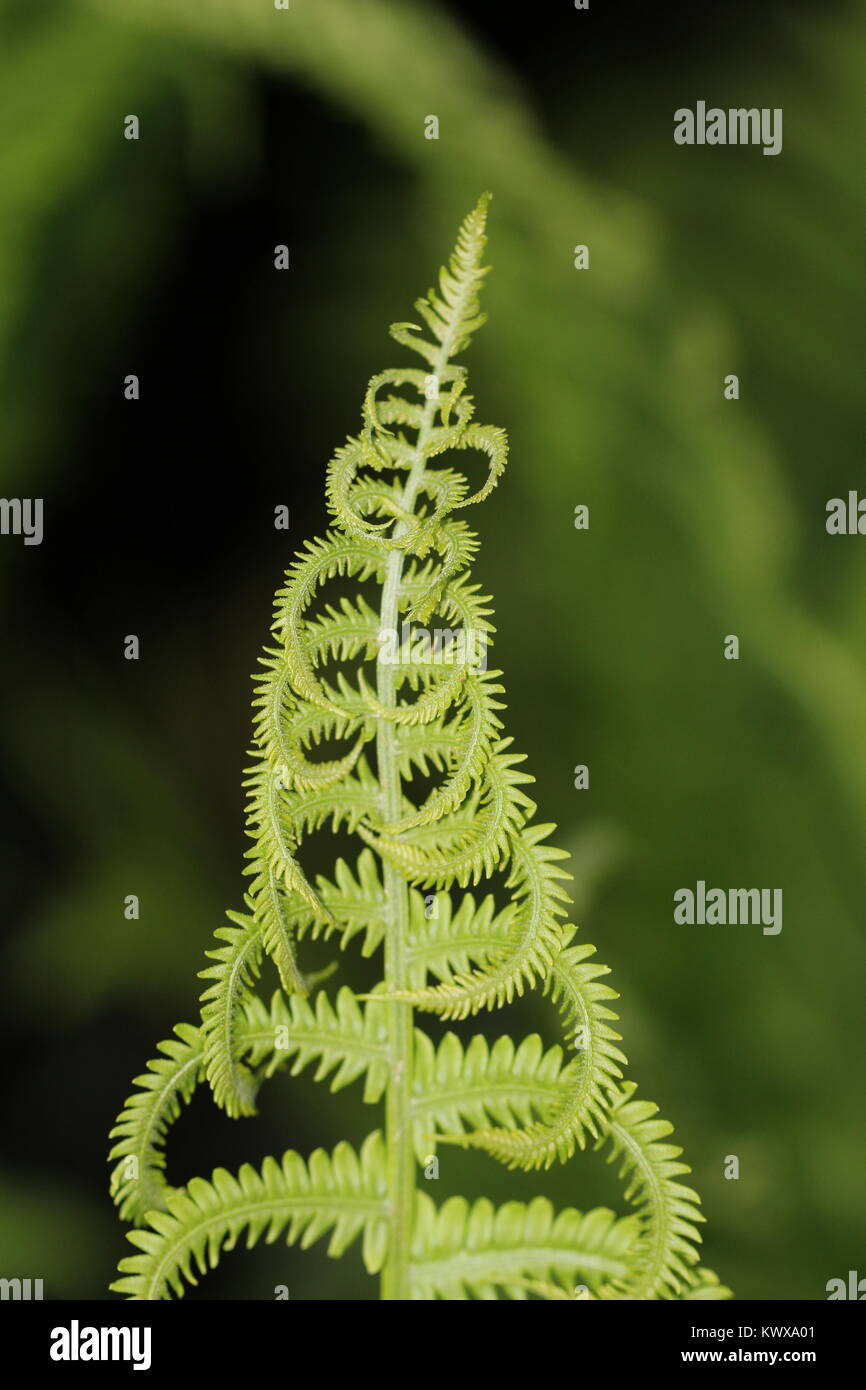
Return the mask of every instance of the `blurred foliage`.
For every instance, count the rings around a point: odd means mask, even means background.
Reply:
[[[497,43],[497,19],[409,0],[295,0],[286,14],[256,0],[47,0],[39,6],[4,0],[0,5],[0,367],[3,494],[46,497],[46,542],[38,550],[3,541],[4,712],[7,1082],[14,1107],[0,1187],[3,1272],[45,1278],[48,1293],[101,1298],[123,1241],[107,1213],[106,1134],[130,1081],[177,1018],[195,1015],[189,981],[224,907],[240,902],[240,770],[247,731],[247,682],[286,552],[268,524],[274,501],[291,503],[293,545],[322,530],[324,461],[356,421],[356,392],[379,361],[385,325],[408,316],[419,278],[481,188],[492,188],[490,321],[473,352],[474,391],[484,414],[509,426],[513,462],[484,519],[478,577],[494,595],[511,730],[530,758],[541,809],[574,839],[578,910],[622,994],[623,1029],[645,1090],[676,1125],[709,1216],[705,1259],[741,1297],[811,1299],[859,1260],[864,1238],[862,1102],[850,1079],[863,1050],[866,775],[866,556],[857,541],[824,534],[825,500],[857,485],[862,424],[864,186],[860,175],[865,6],[723,8],[733,37],[727,47],[692,32],[687,46],[598,63],[567,5],[526,42],[526,72]],[[785,109],[783,155],[674,147],[671,112],[697,99]],[[695,881],[785,888],[785,929],[674,927],[672,892]],[[202,1294],[248,1297],[297,1267],[292,1296],[375,1296],[321,1256],[270,1251],[232,1260]],[[370,1123],[356,1095],[335,1099],[336,1121],[305,1081],[278,1084],[261,1119],[273,1148],[309,1146]],[[228,1123],[197,1104],[179,1131],[193,1169],[252,1156]],[[524,1196],[540,1185],[461,1154],[444,1164],[440,1190]],[[588,1157],[544,1181],[552,1195],[580,1207],[615,1195]],[[152,370],[135,426],[117,403],[119,379],[144,360]],[[44,1237],[65,1198],[82,1258]],[[268,257],[277,240],[292,244],[291,284],[276,288]],[[122,634],[146,625],[145,660],[129,669],[119,657]],[[123,921],[125,893],[142,895],[141,922]],[[125,113],[141,116],[141,142],[121,139]],[[725,633],[740,635],[740,663],[721,660]],[[52,1120],[41,1108],[60,1078],[66,1091]],[[572,269],[574,244],[590,245],[591,271]],[[573,791],[573,766],[590,765],[591,791]],[[741,400],[722,399],[726,373],[740,374]],[[591,530],[572,529],[576,503],[590,505]],[[440,116],[439,142],[422,138],[426,113]],[[742,1160],[738,1183],[721,1176],[730,1153]]]

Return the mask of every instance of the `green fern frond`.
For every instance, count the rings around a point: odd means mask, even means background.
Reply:
[[[248,1245],[282,1236],[305,1247],[329,1232],[332,1255],[362,1234],[366,1269],[380,1273],[383,1299],[577,1300],[726,1298],[729,1291],[697,1263],[698,1198],[679,1179],[688,1171],[654,1107],[635,1098],[610,1003],[617,997],[590,943],[575,941],[564,860],[527,789],[533,781],[505,729],[503,673],[487,669],[494,610],[470,572],[480,543],[462,513],[485,500],[503,476],[509,448],[504,430],[477,420],[461,355],[480,325],[488,194],[466,218],[436,287],[414,305],[419,322],[392,324],[391,337],[421,356],[422,365],[388,368],[372,377],[362,402],[360,429],[333,452],[324,487],[330,529],[297,553],[275,598],[270,634],[253,679],[251,750],[243,784],[246,799],[245,912],[229,914],[204,971],[200,1026],[180,1025],[139,1077],[111,1135],[112,1191],[136,1247],[112,1288],[136,1300],[177,1297],[245,1234]],[[308,1068],[333,1091],[361,1082],[366,1104],[384,1106],[386,1124],[356,1152],[346,1143],[304,1159],[295,1153],[172,1188],[166,1181],[164,1144],[170,1127],[201,1082],[232,1118],[254,1114],[258,1090],[279,1070],[295,1076]],[[571,1159],[590,1142],[619,1164],[631,1213],[556,1211],[544,1197],[502,1205],[453,1197],[437,1208],[417,1179],[441,1144],[477,1148],[512,1168],[539,1170]],[[436,1046],[415,1021],[426,1012],[456,1021],[507,1005],[534,988],[559,1012],[561,1042],[443,1035]],[[335,966],[306,977],[297,958],[314,939],[382,959],[381,979],[367,993],[311,991]],[[324,827],[357,840],[357,861],[338,859],[330,876],[311,872],[306,840]],[[254,991],[266,964],[281,983],[266,1005]]]
[[[468,1135],[442,1135],[439,1140],[482,1149],[510,1168],[534,1169],[551,1167],[556,1161],[565,1162],[586,1143],[586,1130],[595,1140],[616,1096],[626,1058],[616,1044],[622,1039],[609,1023],[618,1017],[601,1001],[617,997],[613,990],[597,981],[599,976],[609,973],[608,968],[588,960],[596,948],[586,945],[560,951],[544,984],[563,1002],[562,1012],[567,1039],[578,1051],[543,1118],[495,1128],[479,1127]]]
[[[546,1050],[538,1034],[529,1035],[517,1047],[509,1036],[500,1036],[492,1045],[481,1035],[473,1036],[465,1048],[455,1034],[447,1033],[435,1049],[427,1035],[417,1029],[415,1056],[415,1095],[413,1106],[416,1134],[416,1152],[421,1163],[440,1142],[461,1138],[464,1125],[478,1130],[492,1121],[512,1129],[530,1123],[534,1115],[545,1113],[565,1097],[576,1062],[565,1063],[561,1047],[555,1045]]]
[[[255,1114],[255,1097],[257,1089],[252,1073],[240,1060],[237,1037],[240,1009],[260,971],[262,953],[261,924],[253,917],[230,914],[237,925],[218,929],[215,934],[226,945],[205,953],[217,963],[199,972],[200,978],[213,981],[201,996],[201,1013],[206,1074],[216,1102],[233,1117]]]
[[[717,1301],[731,1299],[733,1295],[731,1290],[721,1284],[717,1275],[711,1270],[700,1268],[693,1275],[693,1282],[683,1288],[679,1295],[680,1299],[684,1301]]]
[[[511,869],[506,885],[512,892],[512,901],[516,907],[509,936],[500,956],[481,969],[431,987],[394,993],[388,996],[449,1019],[465,1018],[483,1009],[499,1007],[510,1002],[546,975],[567,941],[568,932],[560,921],[569,900],[558,881],[568,876],[554,864],[563,856],[562,852],[541,842],[553,827],[541,825],[528,828],[519,836],[510,841]]]
[[[468,974],[472,966],[503,955],[507,951],[518,906],[512,902],[497,913],[494,897],[489,895],[477,904],[471,892],[463,894],[456,910],[448,893],[444,891],[425,895],[414,889],[410,891],[407,942],[407,973],[414,993],[423,988],[428,973],[441,983],[454,984],[457,979]]]
[[[117,1140],[109,1152],[109,1161],[116,1163],[111,1176],[111,1193],[123,1219],[139,1223],[150,1209],[163,1209],[168,1189],[164,1176],[165,1156],[162,1148],[168,1129],[192,1095],[205,1070],[201,1031],[189,1024],[178,1024],[174,1030],[175,1036],[158,1044],[159,1050],[163,1055],[148,1062],[146,1072],[135,1078],[133,1084],[138,1088],[129,1099],[109,1137]]]
[[[395,838],[360,827],[360,832],[385,862],[396,868],[409,882],[421,887],[447,887],[456,882],[461,887],[476,884],[506,862],[516,834],[536,807],[520,788],[535,779],[515,769],[524,759],[525,755],[507,753],[513,739],[498,740],[483,769],[477,790],[461,809],[443,815],[435,825],[418,827]]]
[[[129,1231],[128,1238],[142,1253],[122,1259],[118,1268],[123,1276],[110,1287],[137,1302],[182,1297],[185,1284],[196,1284],[199,1276],[216,1267],[222,1253],[233,1249],[246,1232],[246,1248],[252,1248],[262,1236],[270,1244],[285,1232],[286,1242],[307,1248],[330,1231],[329,1255],[337,1257],[363,1232],[363,1259],[369,1273],[378,1273],[385,1253],[386,1211],[382,1137],[377,1131],[365,1140],[359,1155],[343,1140],[330,1155],[319,1148],[305,1162],[296,1152],[288,1151],[280,1162],[268,1157],[259,1172],[246,1163],[235,1176],[224,1169],[215,1169],[209,1181],[195,1177],[186,1188],[174,1191],[167,1197],[167,1211],[150,1213],[149,1228]]]
[[[609,1145],[608,1162],[619,1162],[620,1176],[627,1181],[625,1199],[635,1204],[641,1218],[641,1231],[634,1260],[626,1276],[602,1289],[602,1297],[641,1299],[678,1296],[692,1283],[701,1238],[697,1225],[705,1220],[699,1209],[700,1197],[677,1180],[691,1170],[679,1160],[682,1148],[664,1141],[673,1131],[673,1126],[657,1117],[658,1106],[634,1098],[635,1082],[624,1084],[607,1120],[606,1131],[599,1139],[598,1147]]]
[[[415,700],[398,706],[388,707],[381,704],[367,685],[362,672],[359,681],[362,695],[371,713],[379,720],[384,720],[409,727],[428,724],[434,721],[450,707],[457,695],[465,678],[462,671],[455,667],[437,679]]]
[[[117,1140],[109,1154],[109,1161],[116,1162],[111,1177],[111,1194],[123,1218],[140,1225],[149,1211],[165,1209],[167,1195],[172,1191],[165,1179],[165,1157],[163,1148],[168,1130],[205,1076],[205,1040],[202,1029],[185,1023],[176,1026],[173,1037],[158,1044],[161,1055],[147,1063],[147,1071],[133,1081],[137,1088],[128,1101],[109,1137]],[[263,1074],[269,1076],[289,1058],[289,1050],[278,1045],[292,1018],[282,994],[276,991],[269,1010],[255,995],[244,1001],[235,1024],[239,1055],[253,1068],[263,1067]]]
[[[259,927],[262,946],[277,967],[282,985],[287,993],[304,992],[304,984],[297,965],[289,907],[291,900],[272,867],[268,866],[255,880],[253,891],[248,898],[248,904]]]
[[[337,934],[344,949],[360,932],[365,934],[361,954],[369,957],[380,947],[384,934],[385,901],[384,892],[375,857],[368,848],[359,854],[354,875],[343,859],[337,861],[333,884],[321,876],[316,880],[317,892],[328,910],[332,922],[323,923],[308,913],[301,903],[302,917],[298,924],[299,939],[308,934],[311,939],[329,939]]]
[[[435,343],[417,336],[422,331],[412,324],[393,324],[390,331],[397,342],[418,352],[432,365],[446,363],[466,349],[474,332],[483,325],[487,317],[480,311],[479,296],[482,281],[488,271],[479,264],[486,241],[486,218],[490,195],[484,193],[473,211],[462,222],[455,248],[447,264],[439,271],[439,289],[430,289],[426,296],[415,301],[415,307],[434,336]]]
[[[302,631],[303,616],[322,584],[329,579],[349,575],[361,581],[377,574],[382,564],[382,555],[366,541],[329,532],[323,540],[307,544],[305,554],[288,570],[286,586],[277,592],[273,632],[283,640],[287,674],[295,690],[301,697],[338,713],[343,713],[329,698],[315,675],[309,650]]]
[[[292,1062],[291,1073],[297,1075],[314,1060],[319,1063],[314,1077],[318,1083],[331,1075],[330,1089],[334,1092],[363,1076],[365,1080],[365,1100],[373,1104],[381,1099],[387,1086],[388,1076],[387,1022],[383,1015],[383,1006],[371,1001],[362,1009],[350,988],[342,987],[333,1004],[324,993],[317,994],[314,1007],[297,995],[288,999],[288,1017],[282,1047],[286,1060]]]
[[[384,835],[399,835],[410,829],[440,820],[464,800],[472,784],[478,779],[485,761],[489,758],[491,744],[503,722],[495,715],[495,710],[504,706],[493,698],[494,693],[502,693],[504,687],[492,684],[494,673],[467,677],[463,686],[463,705],[461,709],[459,726],[450,730],[452,766],[448,779],[412,814],[405,816],[398,823],[383,826]]]
[[[557,1213],[549,1201],[541,1196],[528,1204],[512,1201],[497,1209],[485,1198],[471,1205],[461,1197],[451,1198],[439,1209],[425,1193],[418,1197],[416,1227],[411,1266],[412,1296],[417,1299],[458,1299],[495,1297],[498,1289],[517,1298],[524,1296],[523,1280],[560,1280],[572,1285],[580,1281],[596,1291],[605,1282],[626,1276],[629,1253],[636,1237],[633,1217],[617,1219],[612,1211],[600,1208],[583,1215],[569,1207]]]

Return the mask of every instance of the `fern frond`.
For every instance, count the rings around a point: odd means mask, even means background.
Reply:
[[[123,1219],[140,1223],[149,1210],[163,1207],[168,1189],[165,1179],[165,1157],[162,1146],[168,1129],[190,1098],[203,1075],[204,1057],[200,1030],[189,1024],[175,1026],[175,1036],[158,1044],[161,1056],[148,1062],[146,1072],[134,1079],[133,1085],[138,1088],[128,1100],[109,1136],[117,1141],[110,1150],[109,1161],[116,1163],[111,1175],[111,1193]]]
[[[446,887],[455,882],[464,888],[489,876],[508,856],[514,846],[516,833],[536,808],[521,789],[522,785],[534,781],[533,777],[515,769],[525,756],[508,752],[512,739],[499,741],[484,767],[477,796],[460,810],[443,815],[435,825],[418,827],[395,838],[360,827],[359,832],[384,860],[400,871],[409,882],[421,887]]]
[[[455,505],[461,507],[476,504],[486,499],[497,484],[505,469],[508,455],[508,445],[506,432],[499,427],[472,423],[462,431],[457,447],[461,449],[476,449],[485,454],[488,460],[488,473],[482,487]]]
[[[468,1135],[442,1135],[439,1140],[484,1150],[509,1167],[526,1169],[549,1168],[555,1161],[565,1162],[586,1143],[586,1131],[596,1139],[610,1109],[627,1059],[616,1045],[622,1038],[608,1023],[618,1017],[600,1001],[617,997],[613,990],[597,981],[599,976],[609,973],[608,968],[587,959],[595,954],[595,947],[584,945],[559,952],[544,985],[563,1001],[563,1017],[566,1034],[578,1051],[543,1118],[496,1128],[480,1127]]]
[[[478,905],[471,893],[463,894],[456,911],[449,894],[443,891],[425,895],[414,889],[410,891],[409,928],[407,935],[407,967],[413,992],[423,987],[428,973],[442,983],[454,984],[458,978],[467,974],[472,966],[503,955],[507,950],[518,906],[512,902],[497,913],[494,898],[488,895]]]
[[[342,858],[336,864],[333,884],[320,875],[316,882],[317,891],[328,912],[330,921],[325,923],[309,914],[303,906],[297,926],[299,939],[308,934],[311,939],[338,937],[344,949],[357,934],[364,932],[364,940],[361,950],[363,956],[371,956],[382,943],[384,933],[385,897],[375,858],[368,848],[359,854],[354,875]]]
[[[732,1291],[721,1283],[718,1277],[713,1271],[700,1267],[693,1275],[693,1282],[683,1288],[679,1295],[680,1300],[691,1301],[720,1301],[729,1299],[733,1297]]]
[[[269,1244],[285,1232],[287,1243],[307,1248],[330,1231],[329,1256],[339,1256],[363,1232],[363,1259],[370,1274],[378,1271],[384,1258],[387,1233],[382,1137],[377,1131],[366,1139],[359,1154],[343,1141],[329,1154],[319,1148],[305,1161],[296,1153],[288,1150],[280,1163],[268,1157],[259,1171],[246,1163],[235,1176],[224,1169],[215,1169],[209,1181],[198,1178],[167,1196],[167,1211],[150,1213],[149,1228],[129,1231],[128,1238],[142,1253],[124,1258],[118,1267],[123,1276],[110,1287],[137,1302],[183,1296],[184,1284],[196,1284],[199,1276],[216,1267],[222,1252],[233,1250],[244,1231],[248,1250],[263,1236]]]
[[[664,1141],[674,1131],[669,1122],[656,1118],[658,1106],[634,1098],[635,1082],[623,1085],[596,1146],[609,1145],[608,1162],[619,1162],[620,1177],[626,1180],[625,1196],[638,1210],[641,1226],[635,1257],[625,1278],[613,1281],[602,1290],[602,1297],[644,1299],[676,1297],[691,1284],[701,1238],[697,1225],[705,1220],[699,1209],[700,1197],[677,1180],[691,1170],[679,1160],[682,1148]]]
[[[569,900],[560,883],[565,874],[554,865],[564,852],[541,843],[553,827],[537,825],[527,828],[510,842],[512,868],[506,883],[517,907],[506,947],[501,956],[478,970],[432,987],[395,993],[389,996],[410,1003],[418,1009],[432,1011],[447,1019],[465,1018],[484,1008],[500,1007],[533,986],[538,976],[544,977],[568,940],[568,932],[559,919],[565,915],[565,905]]]
[[[405,402],[399,397],[390,396],[384,404],[379,400],[379,391],[384,386],[402,387],[410,384],[423,397],[428,374],[422,369],[413,367],[387,369],[374,375],[369,381],[362,406],[362,417],[367,438],[375,438],[380,449],[384,443],[383,436],[392,435],[390,424],[409,425],[416,429],[420,426],[423,407],[419,405],[405,413]],[[389,461],[374,453],[370,456],[369,467],[380,466]],[[399,414],[394,418],[396,406],[400,407]]]
[[[474,1035],[465,1048],[455,1034],[447,1033],[436,1048],[424,1032],[416,1029],[414,1114],[416,1135],[416,1154],[421,1162],[439,1142],[461,1136],[464,1125],[479,1129],[492,1121],[512,1128],[529,1123],[535,1114],[542,1114],[561,1101],[566,1092],[574,1062],[565,1064],[561,1048],[557,1044],[545,1051],[541,1038],[533,1033],[516,1046],[510,1037],[501,1036],[491,1045],[482,1035]]]
[[[331,659],[347,661],[365,652],[373,657],[378,633],[379,616],[371,607],[361,594],[351,599],[344,596],[337,605],[325,604],[320,615],[308,618],[303,629],[306,648],[311,659],[318,663]],[[319,709],[319,717],[326,712]]]
[[[297,887],[315,914],[327,921],[327,913],[301,870],[293,848],[306,836],[329,822],[333,831],[344,828],[350,833],[355,833],[364,818],[375,819],[378,813],[378,784],[363,756],[358,759],[353,775],[345,776],[338,785],[319,787],[304,793],[282,791],[279,779],[270,768],[261,766],[247,782],[254,790],[250,798],[249,833],[255,844],[245,855],[251,864],[272,863],[278,866],[289,887]],[[254,866],[247,873],[259,872]]]
[[[304,552],[287,573],[287,584],[277,594],[273,631],[284,640],[288,677],[297,694],[315,704],[319,704],[339,714],[343,712],[330,699],[316,676],[301,627],[305,613],[321,585],[328,579],[348,575],[362,581],[381,571],[382,555],[369,541],[330,532],[322,541],[307,543]]]
[[[282,985],[287,993],[305,992],[305,986],[297,965],[289,907],[290,899],[270,864],[254,881],[253,892],[248,896],[247,903],[258,925],[263,949],[276,965]]]
[[[361,691],[370,711],[377,719],[409,726],[423,725],[434,721],[453,703],[465,679],[464,673],[457,666],[441,676],[413,702],[391,707],[382,705],[367,685],[362,673],[359,680]]]
[[[498,1289],[523,1297],[522,1282],[527,1279],[585,1283],[596,1291],[603,1282],[624,1277],[635,1236],[635,1222],[631,1216],[617,1220],[613,1212],[600,1208],[583,1215],[570,1207],[556,1213],[551,1203],[541,1196],[528,1204],[512,1201],[497,1209],[487,1198],[471,1204],[459,1196],[450,1199],[438,1210],[427,1194],[419,1194],[410,1274],[414,1299],[494,1298]]]
[[[298,1074],[313,1061],[319,1062],[314,1079],[318,1082],[331,1075],[330,1089],[335,1092],[364,1075],[365,1079],[364,1099],[372,1104],[378,1101],[385,1091],[388,1077],[387,1023],[381,1006],[372,1000],[362,1010],[350,988],[342,987],[332,1004],[324,993],[318,993],[314,1006],[294,995],[288,1001],[288,1016],[282,1048],[286,1061],[292,1061],[291,1075]]]
[[[382,1297],[567,1301],[595,1299],[722,1298],[729,1295],[713,1273],[697,1268],[698,1198],[678,1180],[688,1171],[654,1107],[635,1098],[610,1003],[617,997],[589,943],[575,944],[563,852],[549,841],[553,826],[537,822],[530,777],[504,726],[505,690],[501,671],[486,669],[494,610],[470,572],[480,543],[462,513],[486,499],[503,475],[509,451],[504,430],[478,421],[461,354],[484,319],[480,306],[488,194],[465,220],[435,287],[414,304],[419,323],[392,324],[392,337],[421,356],[422,366],[389,367],[369,380],[358,429],[330,457],[325,493],[330,529],[298,550],[275,597],[271,628],[253,680],[253,728],[245,791],[244,913],[230,913],[202,970],[201,1026],[180,1025],[139,1078],[111,1134],[112,1193],[124,1217],[145,1225],[130,1235],[139,1252],[123,1261],[115,1289],[137,1299],[176,1297],[246,1233],[248,1245],[284,1234],[306,1246],[329,1231],[335,1255],[362,1233],[367,1270],[382,1271]],[[369,1136],[358,1155],[345,1143],[304,1161],[297,1153],[174,1189],[166,1182],[165,1136],[200,1081],[232,1118],[253,1114],[259,1087],[281,1069],[295,1076],[308,1068],[333,1091],[361,1081],[366,1104],[385,1106],[386,1132]],[[539,1170],[571,1159],[591,1141],[619,1164],[633,1213],[555,1211],[545,1198],[495,1207],[454,1197],[438,1209],[417,1185],[416,1170],[443,1143],[481,1150],[513,1169]],[[434,1046],[412,1011],[457,1021],[510,1004],[531,989],[541,990],[560,1015],[561,1043],[445,1034]],[[305,976],[297,955],[316,939],[384,958],[382,975],[367,994],[311,992],[336,966]],[[358,861],[314,875],[307,838],[324,828],[360,841]],[[253,990],[268,959],[281,983],[266,1005]],[[475,463],[482,481],[470,483],[465,463]]]
[[[408,618],[421,623],[426,622],[434,609],[442,603],[447,593],[447,586],[470,562],[478,548],[478,541],[474,532],[462,521],[449,520],[440,525],[432,534],[431,542],[441,558],[440,563],[427,587],[423,589],[408,609]],[[465,501],[458,505],[466,505]]]
[[[147,1071],[134,1080],[135,1089],[109,1136],[117,1140],[108,1156],[113,1164],[110,1190],[122,1218],[140,1225],[149,1211],[165,1209],[167,1195],[172,1191],[165,1179],[165,1157],[163,1149],[167,1132],[205,1075],[205,1042],[202,1030],[186,1023],[175,1026],[175,1036],[158,1044],[161,1055],[147,1063]],[[267,1061],[265,1074],[270,1075],[288,1059],[288,1052],[278,1048],[278,1039],[292,1019],[283,996],[277,991],[268,1010],[255,995],[243,1000],[235,1027],[239,1057],[255,1068]]]
[[[432,365],[448,361],[466,349],[474,333],[485,322],[486,316],[480,311],[479,294],[483,279],[487,272],[480,263],[486,241],[485,229],[489,194],[484,194],[475,208],[463,221],[454,251],[446,266],[439,271],[439,289],[430,289],[426,296],[418,299],[414,305],[435,338],[434,344],[418,335],[422,331],[413,324],[392,324],[390,332],[397,342],[418,352]]]
[[[503,686],[493,684],[494,677],[501,673],[469,676],[464,682],[460,725],[450,731],[452,769],[446,784],[433,792],[421,807],[395,824],[382,826],[383,833],[388,836],[400,835],[407,830],[437,821],[454,809],[465,797],[473,782],[478,780],[502,722],[494,712],[504,706],[493,698],[495,694],[503,693]]]
[[[238,914],[228,914],[237,925],[217,929],[215,936],[227,944],[205,954],[217,963],[199,972],[200,978],[213,981],[201,996],[201,1015],[206,1075],[216,1102],[233,1117],[255,1114],[256,1084],[251,1072],[240,1060],[237,1033],[240,1008],[259,974],[262,954],[261,925],[255,918]]]

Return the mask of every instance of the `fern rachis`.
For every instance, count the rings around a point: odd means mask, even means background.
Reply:
[[[176,1296],[239,1240],[286,1238],[305,1247],[327,1233],[335,1256],[359,1236],[367,1271],[381,1274],[381,1298],[572,1298],[575,1285],[600,1298],[726,1297],[714,1275],[697,1269],[698,1197],[678,1180],[687,1170],[653,1106],[635,1098],[609,1002],[616,997],[589,944],[574,944],[562,859],[525,788],[532,782],[503,728],[500,672],[486,670],[491,608],[467,574],[478,540],[456,512],[487,497],[505,468],[507,444],[503,430],[475,423],[463,365],[454,363],[484,319],[479,307],[487,196],[466,219],[436,288],[414,306],[425,326],[393,324],[392,337],[421,356],[425,367],[390,369],[373,377],[363,403],[361,432],[337,451],[328,470],[327,498],[334,529],[299,552],[276,596],[273,635],[255,679],[253,763],[246,776],[248,834],[246,910],[217,931],[198,1025],[180,1024],[141,1077],[112,1134],[112,1190],[138,1253],[123,1260],[115,1289],[137,1300]],[[200,1083],[232,1117],[253,1114],[259,1085],[282,1066],[295,1073],[313,1063],[334,1090],[364,1078],[364,1101],[384,1107],[384,1132],[303,1159],[297,1152],[169,1189],[163,1151],[167,1129]],[[589,1141],[621,1166],[631,1213],[556,1211],[544,1197],[500,1207],[454,1197],[439,1207],[418,1187],[417,1166],[437,1143],[477,1147],[509,1166],[538,1170],[570,1158]],[[435,1048],[419,1024],[427,1012],[461,1020],[506,1004],[533,987],[546,992],[561,1014],[564,1045],[446,1034]],[[383,958],[382,983],[368,996],[341,987],[332,999],[298,968],[296,949],[308,937],[332,937]],[[362,842],[356,865],[338,860],[333,880],[307,878],[300,853],[305,835],[329,822]],[[413,639],[433,616],[477,640],[437,652]],[[362,595],[325,604],[322,591],[337,577],[381,586],[378,611]],[[474,492],[463,474],[432,461],[469,450],[483,455],[486,479]],[[501,909],[475,890],[498,871],[511,900]],[[273,965],[279,986],[267,1007],[254,990],[263,968]],[[411,793],[415,773],[439,782],[420,797]],[[319,756],[336,739],[339,755]],[[373,684],[362,668],[375,659]]]

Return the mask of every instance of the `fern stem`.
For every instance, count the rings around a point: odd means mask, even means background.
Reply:
[[[390,1227],[387,1258],[380,1283],[383,1301],[406,1301],[410,1298],[409,1269],[415,1189],[415,1158],[412,1144],[411,1115],[413,1072],[413,1008],[408,1003],[389,1003],[389,1077],[385,1105],[388,1204]],[[396,867],[384,864],[384,880],[386,927],[384,946],[384,972],[388,992],[408,988],[407,940],[409,920],[408,884]],[[402,798],[395,725],[380,719],[377,734],[377,761],[383,801],[382,807],[384,820],[393,824],[401,815]],[[399,592],[403,566],[403,552],[393,550],[389,555],[380,613],[380,630],[392,631],[397,629]],[[395,704],[395,667],[380,656],[377,666],[377,696],[385,708]],[[419,437],[419,450],[404,492],[403,505],[410,508],[426,462]]]
[[[389,1225],[388,1257],[383,1268],[381,1286],[383,1300],[408,1300],[408,1269],[415,1187],[414,1155],[411,1144],[410,1111],[413,1064],[413,1010],[409,1004],[393,1003],[389,1004],[389,1077],[386,1095],[386,1140]],[[385,979],[389,990],[406,988],[406,941],[408,922],[408,886],[395,867],[384,865],[384,883],[386,928],[384,946]],[[387,821],[400,817],[401,783],[393,725],[380,719],[377,734],[377,763],[383,798],[383,815]],[[393,631],[397,623],[397,605],[403,557],[397,552],[390,553],[380,612],[380,628]],[[377,668],[377,695],[383,707],[394,704],[394,667],[380,657]]]
[[[415,1198],[415,1157],[412,1140],[412,1119],[414,1022],[412,1005],[400,1002],[389,1003],[390,1072],[385,1104],[388,1202],[390,1222],[388,1255],[380,1277],[383,1301],[408,1301],[411,1296],[409,1272]],[[383,866],[386,909],[386,932],[384,946],[385,983],[389,993],[408,989],[409,886],[399,870],[386,862]],[[393,824],[400,820],[403,809],[396,726],[388,720],[379,720],[377,734],[377,759],[384,821]],[[437,396],[429,396],[425,402],[412,461],[401,503],[406,512],[412,512],[427,461],[426,447],[437,410]],[[397,548],[389,553],[380,611],[380,632],[397,631],[399,595],[405,553]],[[389,644],[384,645],[377,664],[377,695],[382,707],[395,705],[395,667],[389,660],[383,660]],[[454,347],[450,334],[442,344],[431,372],[438,383]],[[411,524],[403,521],[396,529],[396,536],[404,535]]]

